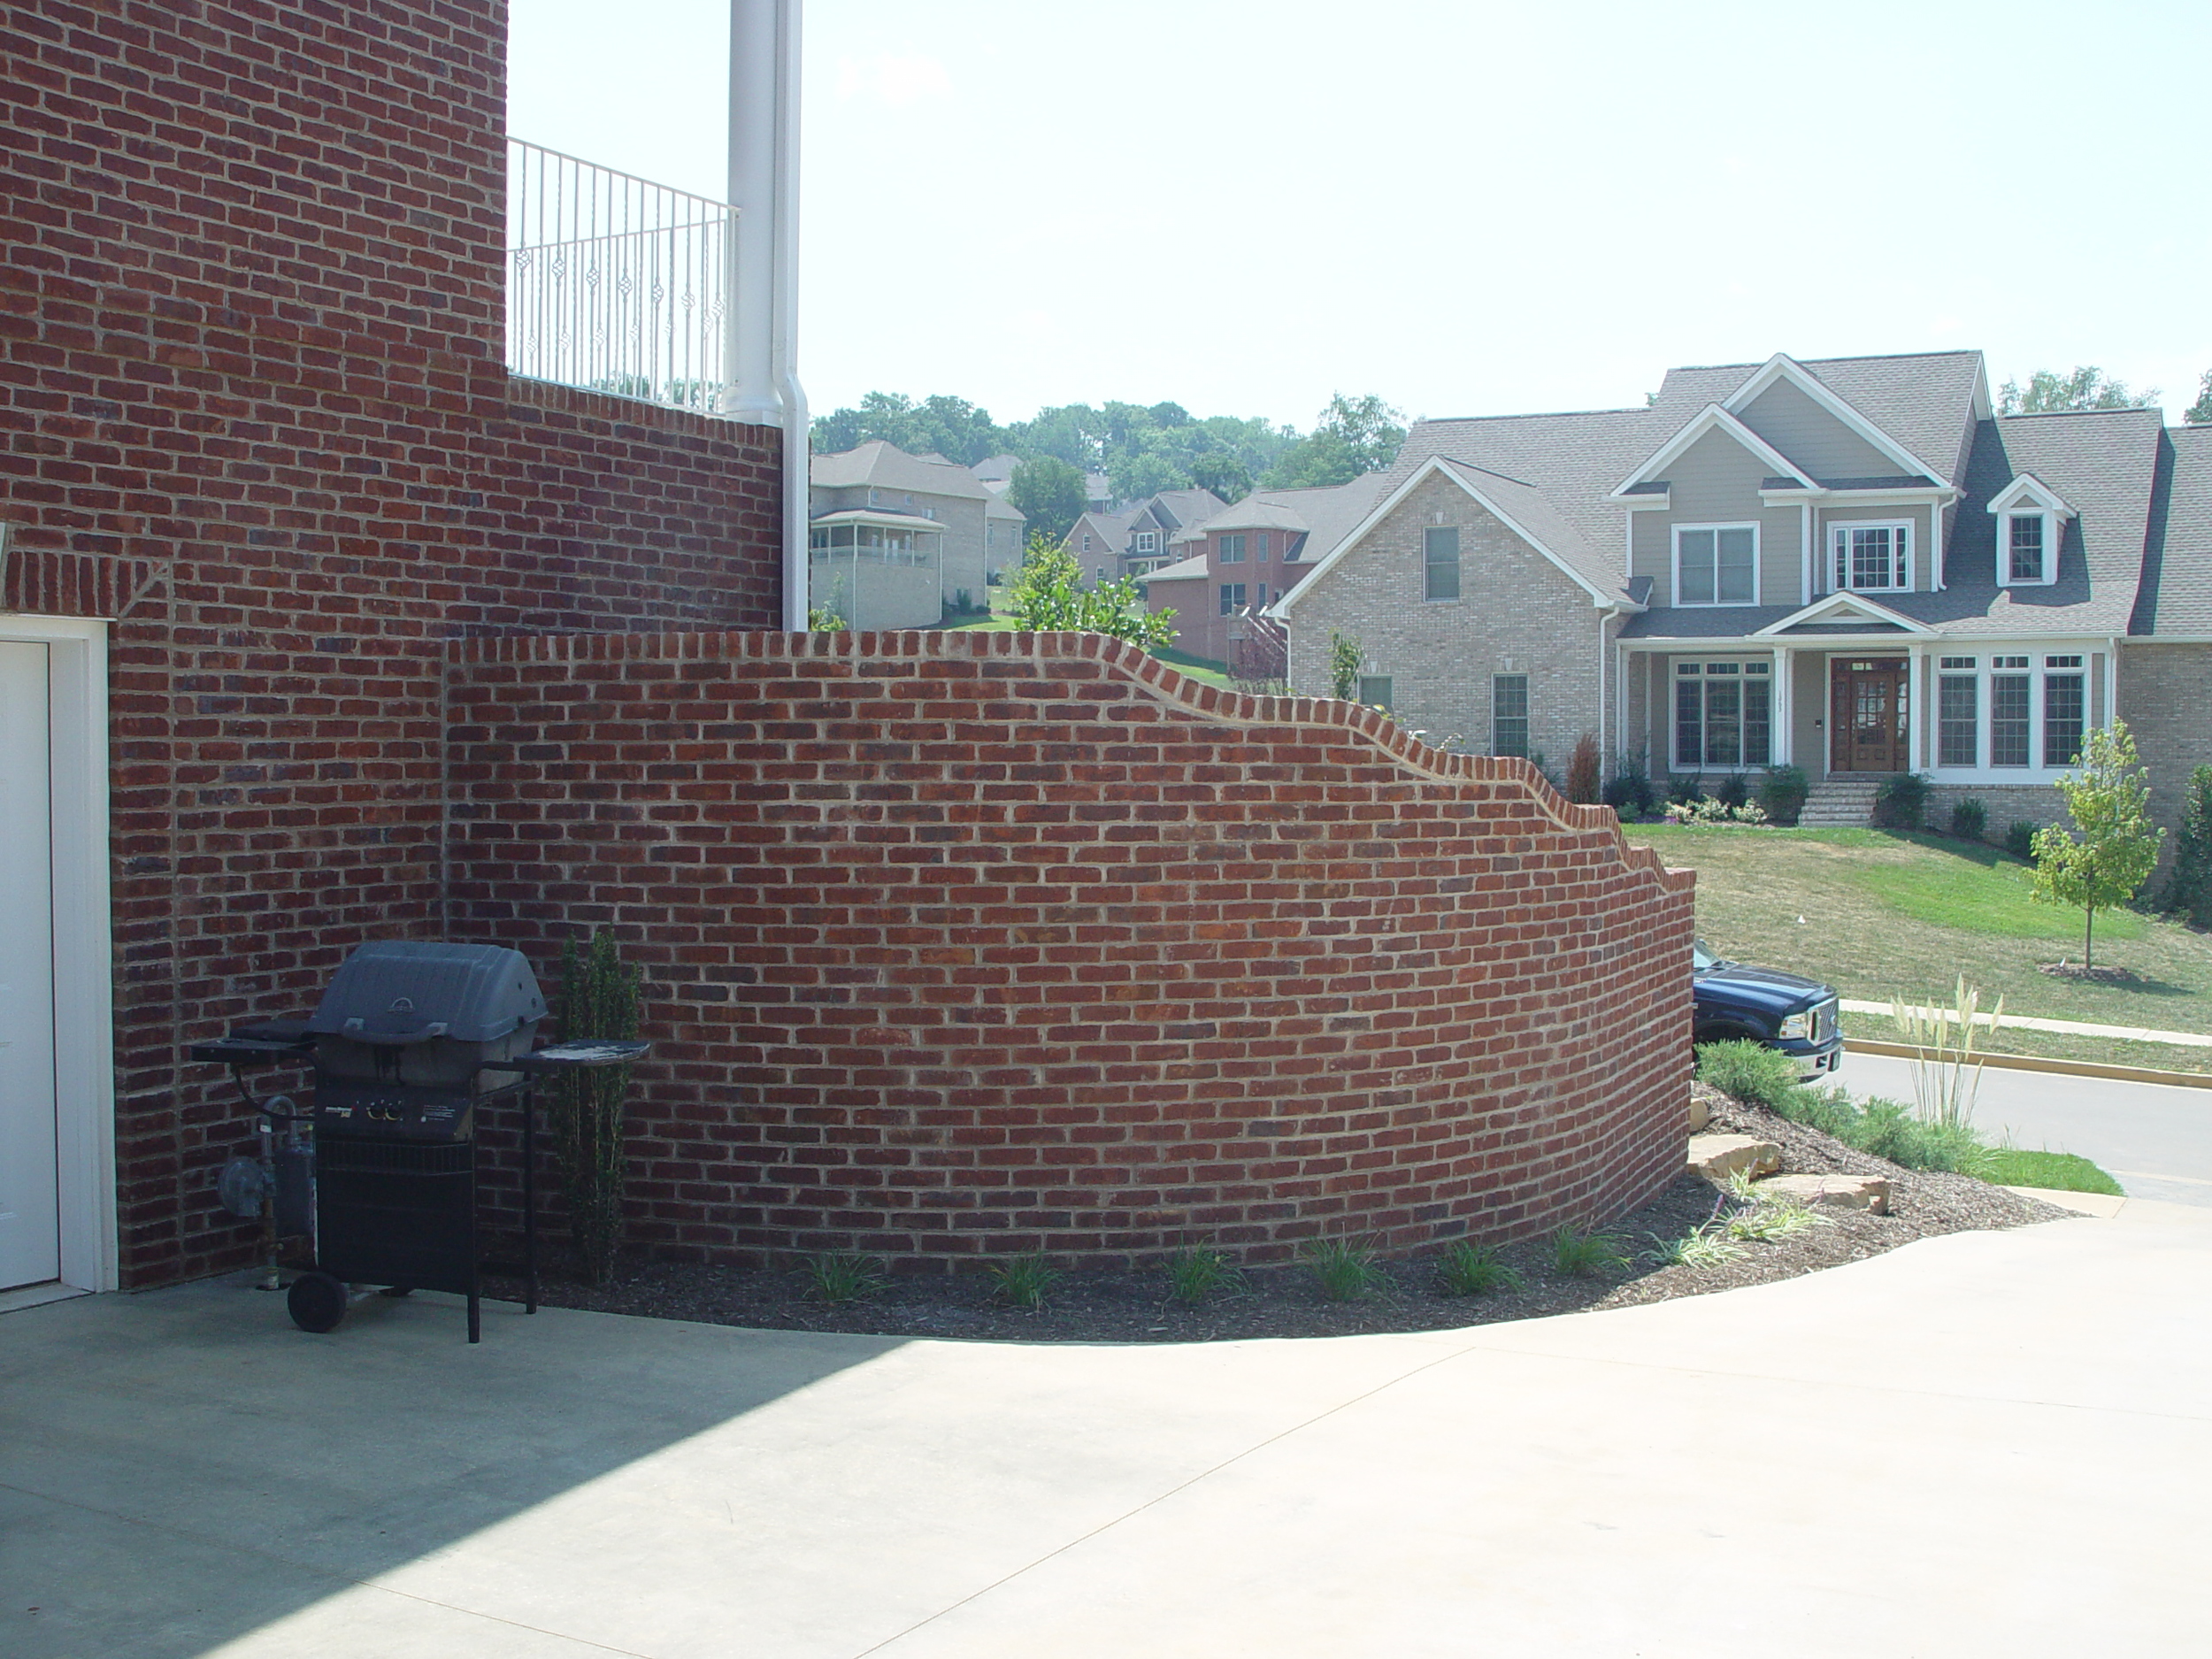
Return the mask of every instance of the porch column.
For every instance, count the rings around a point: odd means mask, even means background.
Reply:
[[[1924,719],[1923,699],[1926,676],[1924,654],[1916,648],[1909,649],[1909,686],[1907,702],[1908,723],[1908,770],[1916,773],[1924,769],[1922,731]]]
[[[1793,764],[1793,723],[1794,719],[1793,655],[1787,648],[1778,647],[1774,652],[1770,752],[1770,764],[1778,765]]]

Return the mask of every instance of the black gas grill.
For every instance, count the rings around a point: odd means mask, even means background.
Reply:
[[[273,1255],[280,1217],[312,1215],[314,1267],[294,1279],[288,1300],[294,1321],[311,1332],[334,1330],[365,1285],[402,1295],[419,1287],[466,1296],[470,1341],[480,1340],[477,1126],[486,1111],[511,1103],[522,1120],[526,1310],[536,1310],[534,1079],[552,1072],[633,1063],[649,1045],[583,1041],[534,1051],[531,1048],[547,1008],[529,964],[518,952],[494,946],[383,941],[358,947],[342,965],[309,1021],[242,1026],[222,1041],[192,1047],[192,1058],[232,1065],[242,1092],[265,1124],[260,1177],[236,1160],[223,1183],[227,1202],[255,1204]],[[302,1114],[282,1097],[257,1101],[243,1079],[245,1070],[287,1062],[313,1065],[312,1108]],[[296,1191],[302,1179],[311,1182],[311,1198]]]

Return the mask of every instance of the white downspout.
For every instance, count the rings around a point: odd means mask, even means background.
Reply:
[[[783,625],[787,631],[804,631],[808,619],[809,423],[806,399],[796,375],[802,34],[802,0],[730,0],[729,200],[739,209],[724,413],[737,420],[782,428],[784,450]]]

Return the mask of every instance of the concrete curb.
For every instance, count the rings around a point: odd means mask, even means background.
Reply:
[[[2212,1090],[2212,1073],[2185,1072],[2044,1057],[1978,1052],[1974,1056],[1975,1063],[1992,1067]],[[1919,1060],[1954,1057],[1909,1045],[1847,1038],[1844,1051]]]

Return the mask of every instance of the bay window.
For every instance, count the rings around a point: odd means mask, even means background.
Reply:
[[[1674,528],[1674,548],[1676,603],[1686,606],[1753,605],[1758,603],[1758,535],[1756,525],[1684,526]]]
[[[1675,758],[1677,770],[1732,770],[1767,766],[1771,757],[1772,664],[1763,661],[1684,662],[1676,664]]]

